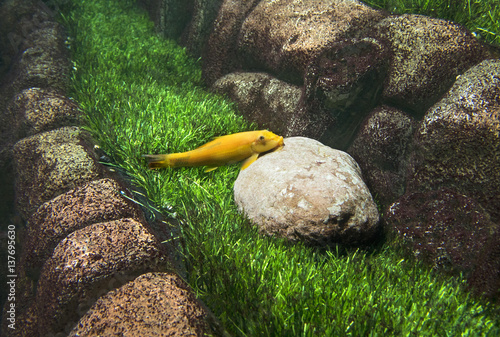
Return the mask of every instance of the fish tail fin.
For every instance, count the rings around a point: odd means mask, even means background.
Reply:
[[[157,155],[144,155],[142,156],[149,159],[148,165],[149,169],[156,169],[166,167],[171,167],[170,161],[169,159],[169,155],[165,154],[161,154]]]

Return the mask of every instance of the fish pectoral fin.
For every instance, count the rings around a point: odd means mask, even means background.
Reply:
[[[249,166],[254,162],[256,161],[259,155],[259,153],[255,153],[243,161],[241,166],[241,170],[243,170],[247,168]]]
[[[219,167],[207,167],[204,171],[205,173],[213,171],[217,169]]]

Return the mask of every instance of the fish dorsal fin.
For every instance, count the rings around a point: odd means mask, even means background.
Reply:
[[[249,166],[254,162],[256,161],[259,155],[258,153],[255,153],[251,155],[251,156],[244,160],[241,166],[241,170],[243,170],[247,168]]]

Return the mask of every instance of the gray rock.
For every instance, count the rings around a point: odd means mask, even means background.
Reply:
[[[285,138],[285,147],[281,150],[265,155],[240,173],[234,185],[234,196],[239,209],[246,214],[253,223],[257,225],[264,234],[281,236],[293,241],[303,241],[307,243],[326,246],[337,243],[348,245],[366,244],[374,237],[379,227],[379,215],[376,206],[368,189],[363,181],[359,167],[355,161],[347,153],[330,148],[314,140],[301,137]]]

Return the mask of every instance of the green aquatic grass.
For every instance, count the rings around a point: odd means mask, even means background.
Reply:
[[[218,317],[229,333],[241,336],[471,336],[500,334],[500,326],[490,305],[473,301],[462,289],[463,280],[439,278],[430,271],[387,246],[373,252],[357,250],[345,251],[321,251],[298,244],[292,245],[281,240],[263,237],[238,213],[233,200],[232,187],[239,170],[237,165],[223,167],[206,174],[201,168],[149,171],[142,154],[185,151],[201,145],[215,136],[252,129],[237,113],[232,104],[206,91],[201,85],[200,65],[175,43],[158,38],[145,13],[137,9],[134,1],[88,0],[74,3],[61,14],[71,36],[70,45],[74,64],[72,96],[87,114],[87,128],[114,163],[128,174],[137,188],[145,191],[155,207],[180,219],[184,243],[182,252],[188,268],[188,281],[196,293]]]
[[[498,0],[361,0],[365,3],[376,8],[387,10],[395,14],[402,14],[407,13],[416,14],[420,14],[453,21],[462,24],[472,32],[479,38],[485,41],[496,45],[500,45],[500,8]]]

